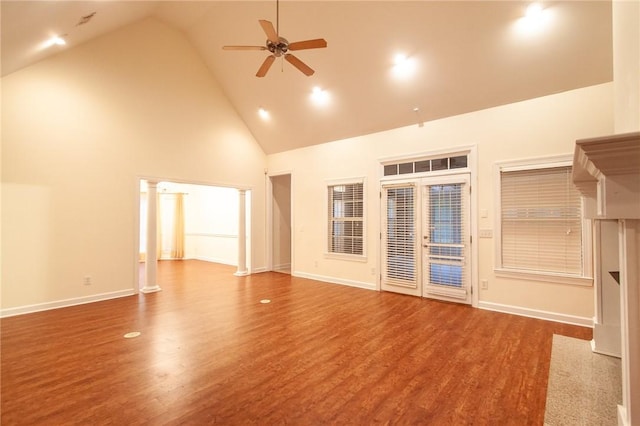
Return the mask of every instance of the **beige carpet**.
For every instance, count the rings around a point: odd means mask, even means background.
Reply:
[[[617,406],[621,401],[621,364],[618,358],[593,353],[589,341],[554,335],[553,340],[545,414],[545,425],[552,426],[573,425],[617,425]]]

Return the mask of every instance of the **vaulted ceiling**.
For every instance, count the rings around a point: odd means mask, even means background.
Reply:
[[[254,75],[267,55],[265,51],[222,51],[222,45],[264,45],[266,36],[258,23],[258,19],[277,21],[276,1],[8,1],[1,2],[2,38],[2,76],[7,75],[33,63],[143,18],[154,17],[183,32],[195,47],[250,130],[268,154],[404,126],[610,81],[612,77],[612,47],[611,4],[607,1],[544,1],[545,17],[539,28],[525,28],[522,18],[530,3],[523,1],[281,1],[279,5],[279,33],[290,41],[323,38],[329,43],[326,49],[296,51],[295,55],[316,71],[309,78],[281,59],[276,60],[266,77],[258,78]],[[394,57],[404,53],[413,69],[401,79],[394,71]],[[66,45],[38,50],[43,41],[53,35],[65,35]],[[310,96],[315,86],[325,91],[328,97],[323,105],[314,105]],[[81,18],[95,12],[94,16],[84,25],[77,25]],[[257,113],[260,107],[269,112],[269,119],[265,120]]]

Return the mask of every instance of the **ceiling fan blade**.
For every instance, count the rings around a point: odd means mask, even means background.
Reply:
[[[323,48],[327,47],[327,42],[323,39],[311,39],[313,40],[308,40],[289,43],[288,48],[289,50],[293,51],[307,49]]]
[[[311,76],[315,71],[299,59],[293,55],[291,54],[286,54],[285,59],[295,67],[298,69],[307,76]]]
[[[273,55],[269,55],[264,61],[256,74],[257,77],[264,77],[268,71],[275,60],[277,58]]]
[[[265,50],[268,49],[264,46],[223,46],[222,49],[225,50]]]
[[[267,36],[268,40],[275,44],[277,44],[279,40],[278,35],[273,25],[270,21],[264,20],[259,20],[259,22],[264,31]]]

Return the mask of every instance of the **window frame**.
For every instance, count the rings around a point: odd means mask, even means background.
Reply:
[[[325,221],[324,258],[365,262],[367,259],[367,212],[367,186],[365,177],[358,177],[356,178],[335,179],[325,181]],[[330,224],[333,218],[330,214],[332,210],[332,205],[330,205],[329,195],[332,187],[344,185],[356,185],[362,183],[362,215],[361,219],[362,227],[362,254],[341,253],[330,251]]]
[[[565,274],[557,272],[522,270],[515,268],[505,268],[502,264],[502,206],[501,193],[502,173],[514,171],[535,170],[572,166],[572,155],[559,155],[558,156],[542,157],[524,160],[498,162],[494,164],[495,204],[495,241],[494,272],[499,278],[521,279],[535,281],[541,281],[549,283],[585,286],[593,286],[593,278],[592,255],[591,247],[592,243],[592,225],[590,220],[584,218],[585,200],[581,195],[582,227],[582,265],[580,274]]]

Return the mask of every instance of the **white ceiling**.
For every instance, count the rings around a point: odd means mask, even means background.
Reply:
[[[267,54],[260,51],[222,51],[222,45],[263,45],[266,38],[258,23],[259,18],[276,22],[276,1],[88,1],[2,1],[2,72],[3,76],[60,51],[65,50],[122,26],[150,16],[184,32],[198,51],[216,79],[265,152],[272,153],[389,129],[610,81],[612,76],[611,4],[606,1],[552,1],[543,3],[549,12],[547,26],[537,33],[527,34],[517,31],[519,21],[529,3],[524,1],[286,1],[280,2],[280,34],[291,42],[325,37],[328,48],[294,52],[317,72],[308,78],[283,60],[277,60],[265,78],[255,78],[255,73]],[[400,82],[392,76],[393,58],[398,51],[407,54],[418,64],[413,78]],[[323,107],[314,106],[309,96],[315,85],[329,91],[330,103]],[[36,49],[48,36],[65,33],[68,45],[42,50]],[[265,122],[256,113],[260,106],[270,111],[271,121]],[[88,24],[76,26],[81,16],[98,12]]]

